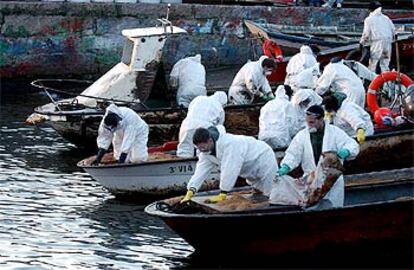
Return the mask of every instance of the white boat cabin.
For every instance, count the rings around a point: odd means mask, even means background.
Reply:
[[[87,96],[91,96],[117,100],[119,102],[140,102],[138,96],[139,91],[147,91],[141,88],[137,84],[141,81],[154,80],[156,71],[161,61],[162,54],[162,50],[169,35],[186,34],[187,30],[174,26],[168,21],[164,19],[160,19],[163,25],[154,27],[127,29],[122,30],[122,34],[125,38],[125,40],[121,62],[116,65],[80,94]],[[93,107],[97,106],[97,99],[80,96],[76,98],[78,102],[87,106]],[[143,74],[142,77],[138,78],[138,74]]]

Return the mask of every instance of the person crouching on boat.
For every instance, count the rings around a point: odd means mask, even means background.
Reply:
[[[276,62],[266,56],[261,56],[258,61],[252,61],[245,64],[239,71],[236,75],[229,90],[229,103],[239,105],[246,104],[252,104],[256,96],[263,101],[267,101],[274,98],[270,85],[266,77],[270,75],[276,67]]]
[[[106,108],[106,112],[99,126],[97,139],[98,151],[96,158],[95,164],[100,163],[105,153],[109,149],[112,140],[114,154],[114,158],[118,160],[119,163],[132,162],[138,162],[147,160],[148,156],[147,145],[149,129],[145,121],[140,118],[138,114],[131,109],[126,107],[118,107],[114,104],[112,104]]]
[[[306,121],[307,127],[299,132],[293,139],[287,150],[283,159],[281,162],[281,166],[277,173],[277,179],[275,183],[270,196],[270,200],[272,204],[302,205],[299,203],[303,198],[303,190],[298,186],[292,183],[293,190],[283,190],[282,185],[287,183],[278,183],[278,181],[296,181],[292,178],[282,177],[300,165],[305,174],[308,174],[315,170],[322,153],[329,152],[335,152],[341,160],[345,160],[355,158],[359,152],[359,147],[358,143],[339,128],[324,122],[324,111],[321,106],[315,105],[310,107],[306,112]],[[319,206],[328,207],[342,207],[344,203],[344,182],[342,174],[337,180],[330,190],[320,202]]]
[[[324,97],[323,103],[325,110],[325,116],[329,122],[345,131],[348,135],[352,137],[356,137],[358,142],[361,144],[365,142],[365,137],[370,136],[374,134],[374,127],[370,115],[363,109],[361,107],[350,101],[346,101],[346,95],[342,93],[337,93]]]
[[[287,65],[286,70],[286,75],[284,84],[294,87],[295,81],[297,85],[299,83],[294,78],[303,71],[310,68],[314,67],[317,63],[316,57],[320,50],[316,45],[304,45],[300,47],[300,52],[291,57]]]
[[[329,89],[332,88],[332,92],[341,92],[346,94],[348,100],[353,102],[362,108],[365,108],[365,90],[363,84],[361,80],[349,67],[345,65],[342,59],[338,57],[333,57],[331,61],[325,68],[320,78],[318,79],[317,84],[315,91],[321,96],[328,92]]]
[[[186,202],[190,200],[209,176],[210,172],[219,166],[220,172],[220,194],[209,198],[208,202],[215,203],[226,199],[226,194],[232,190],[236,183],[238,176],[246,178],[246,182],[258,191],[262,192],[265,196],[269,196],[273,180],[278,169],[278,167],[274,153],[269,145],[252,137],[248,136],[228,134],[224,132],[222,126],[206,128],[200,128],[196,130],[193,137],[193,141],[200,153],[195,172],[187,186],[188,190],[184,198],[181,202]]]
[[[225,113],[223,108],[227,103],[227,94],[222,91],[217,91],[211,96],[200,96],[195,98],[189,105],[187,115],[180,126],[179,137],[179,143],[177,149],[177,156],[182,157],[193,157],[195,153],[194,152],[193,136],[196,129],[201,127],[206,128],[211,127],[209,126],[223,125],[225,120]]]
[[[364,27],[362,35],[360,41],[360,47],[368,45],[370,46],[370,52],[369,69],[375,72],[377,67],[379,61],[381,72],[389,70],[389,65],[391,57],[392,51],[392,43],[395,33],[395,27],[393,23],[388,16],[382,14],[381,9],[381,3],[376,1],[372,1],[369,6],[370,13],[368,17],[364,20]]]
[[[177,89],[176,96],[177,105],[181,105],[187,108],[193,99],[198,96],[206,96],[207,92],[205,84],[206,84],[206,72],[204,67],[201,63],[201,55],[197,53],[197,55],[179,60],[174,66],[170,74],[169,82],[172,89]]]
[[[292,91],[289,86],[279,85],[276,91],[276,98],[266,103],[260,110],[259,125],[259,131],[258,138],[266,143],[274,149],[283,148],[288,146],[297,129],[294,127],[297,123],[297,116],[295,108],[290,101],[289,101],[292,95]]]

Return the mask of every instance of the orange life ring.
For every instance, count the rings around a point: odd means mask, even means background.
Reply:
[[[377,95],[376,95],[378,90],[385,82],[392,81],[396,81],[398,76],[398,72],[394,71],[387,71],[377,76],[376,76],[374,80],[370,83],[366,98],[367,102],[367,105],[369,109],[372,113],[376,113],[374,112],[379,109],[379,106],[377,100]],[[400,73],[400,80],[401,84],[407,87],[412,84],[413,84],[413,81],[406,75],[402,73]]]

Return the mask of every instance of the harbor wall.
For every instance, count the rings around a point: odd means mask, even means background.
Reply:
[[[123,44],[121,29],[154,26],[157,18],[165,17],[168,4],[123,3],[85,3],[63,2],[7,2],[1,1],[0,6],[0,78],[70,77],[97,78],[120,61]],[[334,9],[299,7],[232,6],[172,4],[169,17],[173,24],[187,30],[190,34],[169,38],[164,49],[164,63],[167,69],[181,58],[191,54],[200,53],[206,68],[225,65],[241,65],[249,59],[257,57],[257,42],[250,37],[243,23],[244,19],[280,24],[299,25],[321,25],[328,26],[362,24],[364,19],[368,14],[368,10],[354,9]],[[386,10],[385,13],[394,18],[414,17],[414,11],[406,10]]]

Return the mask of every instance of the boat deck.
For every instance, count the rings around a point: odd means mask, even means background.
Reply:
[[[209,92],[213,92],[218,90],[225,91],[227,92],[235,76],[239,70],[240,70],[241,66],[228,66],[224,67],[216,68],[210,70],[206,70],[206,87]]]

